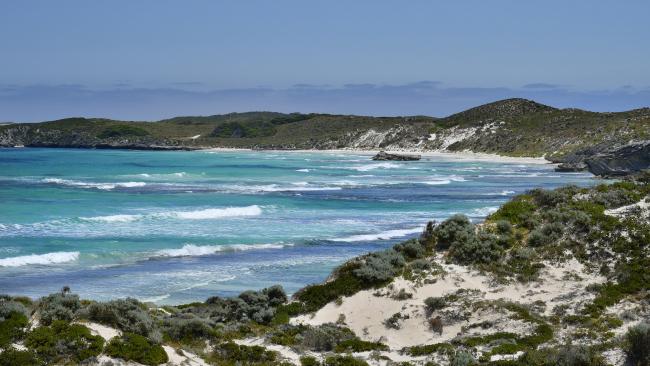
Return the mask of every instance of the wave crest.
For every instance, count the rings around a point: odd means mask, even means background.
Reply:
[[[164,249],[157,252],[157,256],[162,257],[176,257],[199,256],[211,255],[219,252],[238,251],[266,249],[281,249],[289,244],[244,244],[226,245],[200,246],[192,244],[185,244],[182,248],[176,249]]]
[[[422,232],[422,227],[416,227],[418,228],[404,229],[390,230],[378,233],[370,234],[362,234],[349,236],[347,237],[331,239],[331,241],[340,242],[357,242],[362,241],[385,240],[401,237]]]
[[[47,253],[38,255],[36,254],[21,256],[5,258],[0,259],[0,267],[18,267],[30,265],[50,265],[75,261],[79,258],[80,252],[54,252],[52,253]]]

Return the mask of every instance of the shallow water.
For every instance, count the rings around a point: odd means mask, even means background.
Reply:
[[[382,248],[419,233],[428,220],[441,220],[459,211],[478,221],[512,196],[535,187],[552,188],[566,184],[590,185],[596,182],[589,173],[554,173],[552,165],[460,160],[452,157],[427,157],[415,162],[372,162],[369,154],[321,152],[275,152],[229,151],[161,152],[110,150],[38,149],[0,149],[0,292],[36,296],[54,292],[66,284],[84,298],[101,299],[130,296],[147,301],[173,304],[201,300],[213,295],[228,295],[280,283],[291,293],[305,285],[323,280],[334,266],[351,257]]]

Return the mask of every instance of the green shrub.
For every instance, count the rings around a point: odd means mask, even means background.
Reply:
[[[650,324],[646,323],[642,323],[634,327],[631,327],[626,334],[625,339],[625,349],[629,362],[633,365],[643,366],[650,365]]]
[[[153,343],[143,336],[132,333],[125,333],[120,337],[114,337],[106,347],[105,352],[109,356],[129,361],[134,361],[146,365],[155,366],[168,361],[168,357],[164,349],[159,345]]]
[[[534,214],[536,206],[531,201],[531,195],[521,195],[514,198],[500,207],[501,208],[487,218],[491,221],[497,221],[504,220],[516,225],[520,225],[529,221]]]
[[[393,278],[399,273],[406,263],[402,254],[392,249],[388,250],[372,253],[365,257],[363,262],[358,269],[353,270],[354,275],[363,281],[370,283],[379,283],[387,281]]]
[[[301,334],[300,346],[311,351],[321,352],[334,350],[339,343],[357,338],[351,330],[331,324],[324,324],[319,326],[306,328]]]
[[[23,351],[17,350],[13,348],[9,348],[4,350],[5,351],[0,352],[0,366],[38,366],[43,365],[43,362],[39,361],[35,354],[30,351]]]
[[[349,355],[341,356],[343,355],[333,355],[335,356],[330,356],[325,359],[323,366],[369,366],[366,362],[362,360]]]
[[[14,310],[8,314],[4,314],[0,321],[0,349],[9,347],[13,343],[21,339],[24,335],[24,331],[28,324],[28,318],[21,312]]]
[[[469,236],[466,241],[456,241],[449,250],[449,255],[455,262],[463,264],[490,264],[499,261],[503,255],[502,243],[500,241],[498,236],[484,232],[482,232],[478,235]]]
[[[111,138],[131,136],[145,136],[150,135],[148,131],[139,127],[126,125],[114,125],[106,128],[99,134],[98,133],[97,137],[102,139],[107,138]]]
[[[42,326],[35,329],[28,334],[25,341],[25,345],[31,350],[35,352],[39,359],[46,361],[48,364],[53,363],[79,362],[99,355],[102,351],[104,345],[104,341],[101,337],[92,335],[87,327],[79,324],[71,324],[61,320],[56,320],[49,326]]]
[[[320,366],[321,364],[315,357],[309,356],[304,356],[300,358],[300,360],[301,366]]]
[[[40,314],[40,323],[47,326],[57,320],[61,320],[69,322],[73,320],[77,311],[82,307],[78,295],[65,292],[52,294],[42,298],[39,300],[38,307]]]
[[[335,348],[335,352],[339,353],[350,352],[364,352],[376,350],[387,351],[389,347],[384,344],[379,342],[372,342],[364,341],[356,337],[351,339],[345,340],[337,344]]]
[[[244,365],[276,365],[280,364],[277,353],[273,351],[270,351],[261,346],[250,346],[240,345],[230,342],[219,345],[215,347],[211,357],[211,359],[217,366]]]
[[[361,290],[372,287],[375,284],[362,281],[351,272],[360,267],[358,262],[353,261],[345,264],[335,270],[333,279],[321,284],[307,286],[299,291],[293,296],[304,303],[303,311],[314,311],[319,309],[328,303],[335,300],[341,296],[349,296]]]
[[[436,353],[450,354],[455,351],[455,347],[448,343],[437,343],[435,344],[423,345],[408,347],[402,349],[401,353],[407,354],[411,356],[416,357],[424,356]]]
[[[180,314],[179,316],[171,317],[164,320],[162,328],[165,336],[172,340],[190,343],[198,339],[202,339],[209,338],[215,335],[213,328],[215,326],[207,320],[196,316],[192,314]]]
[[[448,305],[447,300],[445,297],[429,297],[424,300],[425,308],[427,314],[430,315],[436,311],[444,308]]]
[[[466,243],[475,239],[475,227],[465,215],[456,214],[444,221],[433,230],[437,240],[436,248],[440,250],[445,250],[457,245]]]
[[[450,361],[450,366],[466,366],[478,364],[472,355],[472,354],[464,350],[458,350],[453,356]]]
[[[400,252],[406,259],[412,260],[422,258],[426,255],[426,249],[417,239],[412,239],[395,245],[394,247],[395,251]]]
[[[185,312],[191,312],[203,317],[210,318],[214,323],[243,322],[247,322],[251,320],[264,325],[270,324],[275,318],[277,308],[284,304],[287,300],[287,296],[282,287],[277,285],[257,291],[246,291],[241,293],[238,297],[230,298],[212,297],[207,299],[205,304],[197,306],[189,307],[184,309]],[[282,308],[285,313],[290,310],[294,310],[294,307]],[[286,316],[284,320],[289,321]]]
[[[156,327],[154,321],[147,310],[145,305],[132,298],[119,299],[101,303],[94,303],[88,306],[88,318],[93,321],[120,329],[125,332],[133,333],[148,337],[158,343],[162,340],[159,331]]]

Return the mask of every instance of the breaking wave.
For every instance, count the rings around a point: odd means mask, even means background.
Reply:
[[[0,259],[0,267],[18,267],[30,265],[50,265],[75,261],[79,258],[79,252],[54,252],[52,253],[47,253],[38,255],[36,254],[21,256]]]
[[[139,214],[125,214],[90,217],[79,218],[85,221],[111,223],[122,223],[131,222],[143,219],[158,219],[173,218],[189,220],[194,220],[215,219],[231,217],[254,216],[258,216],[262,214],[262,208],[257,205],[250,205],[252,206],[238,207],[213,208],[189,211],[175,211],[149,214],[145,215]]]
[[[83,188],[90,189],[111,190],[117,188],[131,188],[147,186],[145,182],[125,182],[107,183],[85,182],[75,180],[71,180],[56,178],[46,178],[42,179],[42,183],[61,185],[66,186]]]
[[[200,256],[211,255],[220,252],[245,251],[248,250],[271,249],[280,249],[291,245],[289,244],[246,244],[224,245],[202,246],[187,244],[178,249],[167,249],[161,250],[156,253],[156,257],[177,257]]]
[[[395,238],[403,237],[408,235],[420,233],[423,231],[422,227],[415,227],[417,228],[405,229],[390,230],[378,233],[370,234],[366,234],[354,235],[346,237],[340,238],[331,239],[331,241],[340,242],[357,242],[362,241],[385,240]]]

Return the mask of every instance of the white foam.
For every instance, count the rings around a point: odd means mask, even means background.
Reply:
[[[489,207],[478,208],[473,210],[470,214],[472,216],[486,216],[491,214],[497,211],[500,208],[497,206],[487,206]]]
[[[106,223],[120,222],[122,223],[135,221],[140,219],[144,216],[140,215],[117,214],[119,215],[112,215],[92,217],[81,217],[80,219],[87,221],[96,222],[108,222]]]
[[[401,237],[422,232],[422,227],[416,227],[418,228],[404,229],[390,230],[378,233],[370,234],[366,234],[354,235],[346,237],[340,238],[331,239],[331,241],[342,242],[354,242],[363,241],[384,240]]]
[[[299,172],[303,172],[307,173],[311,171],[310,169],[298,169],[295,171]]]
[[[190,244],[185,244],[182,248],[176,249],[166,249],[156,252],[157,256],[170,257],[202,256],[215,254],[215,253],[227,251],[240,251],[266,249],[281,249],[289,244],[247,244],[225,245],[201,246]]]
[[[29,265],[49,265],[76,261],[79,256],[80,252],[52,252],[54,253],[49,253],[37,255],[37,254],[14,257],[0,259],[0,267],[17,267]]]
[[[51,184],[55,184],[67,186],[84,188],[88,189],[93,188],[103,190],[111,190],[120,187],[128,188],[141,187],[145,186],[147,184],[144,182],[125,182],[107,183],[85,182],[75,180],[71,180],[56,178],[44,178],[42,182]]]
[[[442,179],[444,180],[438,180],[423,182],[424,184],[431,185],[446,185],[451,183],[451,180],[447,179]]]
[[[298,182],[297,184],[295,183],[290,186],[281,186],[276,184],[262,185],[235,185],[225,186],[225,188],[235,191],[253,192],[257,193],[272,192],[296,192],[319,191],[326,191],[341,190],[341,187],[306,186],[302,185],[303,182]]]
[[[364,172],[376,169],[388,169],[397,168],[401,167],[401,165],[393,163],[388,162],[384,162],[382,163],[376,163],[357,166],[347,168],[345,169],[350,169],[362,172]]]
[[[167,214],[163,214],[162,216],[170,216],[182,219],[195,220],[214,219],[230,217],[253,216],[257,216],[262,214],[262,208],[256,205],[250,205],[252,206],[240,207],[214,208],[191,211],[178,211]]]

